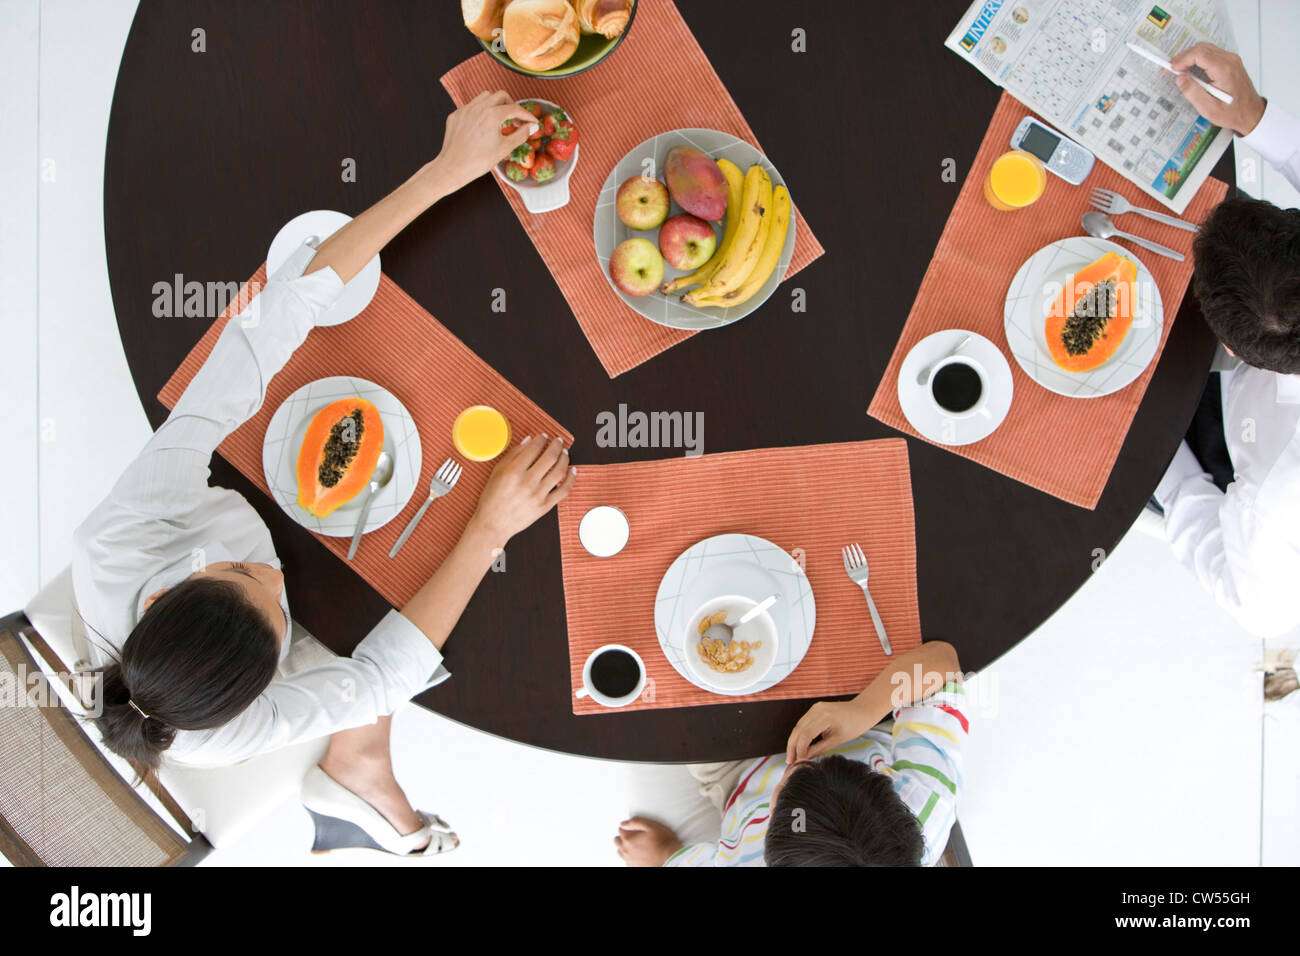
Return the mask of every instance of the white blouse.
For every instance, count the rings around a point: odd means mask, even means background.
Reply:
[[[78,609],[85,621],[94,665],[112,662],[142,614],[143,603],[154,591],[175,585],[206,565],[230,560],[279,565],[270,533],[251,505],[236,491],[208,486],[210,457],[222,440],[261,408],[267,385],[343,291],[342,279],[329,267],[302,276],[316,251],[305,244],[279,269],[244,313],[228,322],[211,353],[168,417],[99,505],[76,530],[72,573]],[[188,764],[230,764],[261,753],[376,721],[422,690],[449,677],[437,647],[410,621],[394,609],[346,656],[276,680],[240,715],[218,729],[178,732],[166,757]],[[287,629],[280,660],[288,653],[290,635]]]

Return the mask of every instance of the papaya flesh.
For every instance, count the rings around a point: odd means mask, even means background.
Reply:
[[[358,397],[350,397],[333,402],[318,412],[309,425],[297,459],[298,504],[315,517],[324,518],[357,496],[368,485],[382,451],[384,438],[382,419],[373,403]]]
[[[1052,359],[1063,370],[1076,373],[1090,371],[1105,363],[1117,350],[1130,330],[1137,305],[1137,267],[1133,260],[1114,252],[1108,252],[1073,275],[1066,283],[1046,320],[1046,338]]]

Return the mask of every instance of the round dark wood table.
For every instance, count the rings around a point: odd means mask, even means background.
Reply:
[[[818,16],[774,2],[772,15],[736,17],[732,3],[681,0],[682,14],[797,199],[828,253],[798,276],[809,310],[795,317],[775,299],[738,324],[695,337],[611,381],[495,183],[484,177],[437,205],[383,250],[383,268],[396,282],[494,367],[575,433],[574,462],[606,463],[662,455],[655,450],[596,447],[596,412],[618,408],[704,411],[708,452],[897,436],[866,413],[960,186],[939,176],[945,157],[965,176],[1000,92],[941,44],[965,4],[882,4],[871,8],[872,57],[861,56],[861,33],[827,11]],[[479,50],[452,0],[141,2],[117,78],[106,147],[104,213],[109,273],[121,337],[141,401],[155,428],[167,414],[155,396],[211,320],[153,317],[153,286],[161,280],[242,281],[255,271],[278,227],[307,208],[360,213],[438,152],[451,102],[438,77]],[[1137,517],[1187,427],[1202,390],[1214,343],[1189,293],[1097,509],[1075,507],[924,442],[910,440],[923,633],[955,644],[965,670],[984,668],[1049,617],[1092,573],[1097,548],[1109,552]],[[511,542],[508,574],[488,574],[444,650],[454,678],[419,697],[419,703],[451,719],[521,742],[589,756],[656,761],[716,760],[778,752],[807,700],[575,717],[572,709],[557,521],[553,512]],[[370,586],[218,455],[211,480],[244,493],[269,525],[284,564],[294,615],[335,652],[348,653],[389,607]],[[781,384],[736,395],[710,369],[743,360],[754,380]],[[493,288],[527,307],[491,312]],[[791,53],[791,30],[807,31],[807,53]],[[628,89],[627,110],[655,92]],[[597,67],[617,83],[616,57]],[[344,182],[340,170],[355,159],[356,182]],[[1215,174],[1232,182],[1231,153]],[[203,29],[206,51],[191,49],[195,29]]]

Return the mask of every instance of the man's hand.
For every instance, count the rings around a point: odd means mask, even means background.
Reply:
[[[484,529],[497,546],[503,547],[510,537],[528,527],[568,495],[576,480],[577,468],[570,466],[569,454],[558,437],[548,441],[545,435],[528,437],[504,457],[494,469],[480,497],[471,525]]]
[[[613,839],[618,853],[628,866],[651,867],[660,867],[684,845],[671,829],[655,821],[640,817],[634,817],[620,823],[619,834]]]
[[[1232,96],[1234,101],[1230,104],[1223,103],[1204,90],[1190,75],[1176,76],[1175,81],[1185,97],[1198,112],[1212,123],[1244,136],[1254,130],[1264,113],[1265,101],[1257,92],[1238,55],[1207,43],[1198,43],[1171,59],[1171,67],[1184,73],[1193,65],[1201,67],[1208,76],[1211,84]]]
[[[855,700],[842,702],[816,702],[798,722],[788,738],[786,758],[788,764],[815,758],[862,735],[875,724],[865,715],[863,709]]]
[[[444,194],[453,192],[488,171],[537,131],[537,119],[503,91],[490,92],[484,91],[447,117],[443,148],[434,162]],[[518,124],[506,135],[501,129],[507,120],[519,120]]]

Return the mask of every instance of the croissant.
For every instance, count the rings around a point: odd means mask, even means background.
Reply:
[[[611,39],[622,34],[630,18],[633,0],[570,0],[576,13],[581,31],[588,34],[599,34]]]

